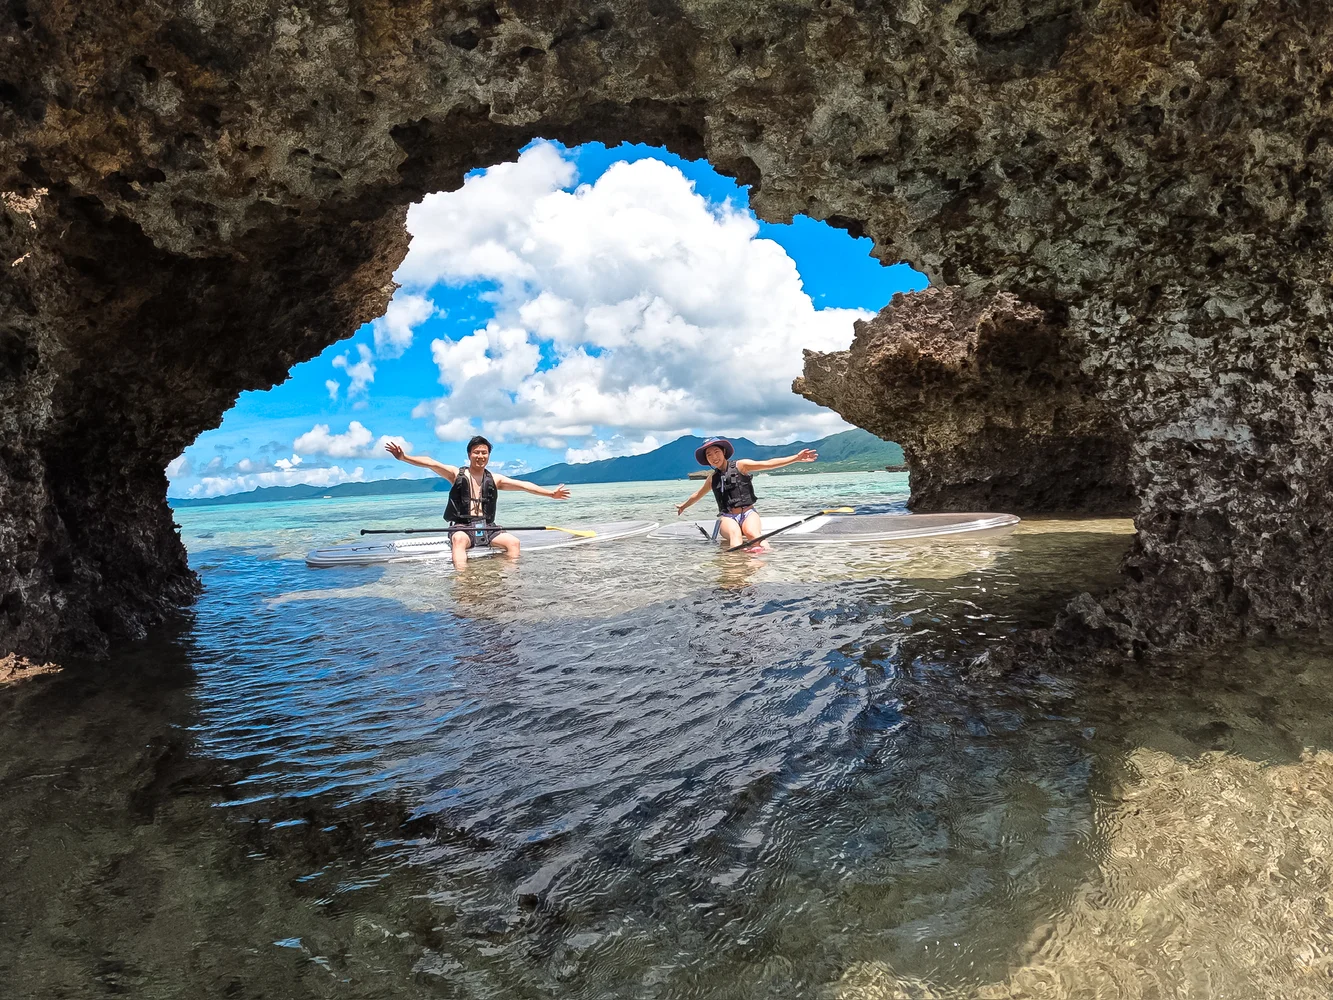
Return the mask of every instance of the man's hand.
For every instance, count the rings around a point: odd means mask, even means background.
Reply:
[[[812,449],[804,449],[795,456],[794,461],[807,463],[814,462],[818,459],[818,453]]]
[[[569,499],[570,495],[570,490],[562,484],[559,484],[550,494],[551,498],[559,500]]]
[[[405,453],[402,447],[393,441],[388,441],[385,445],[385,450],[391,454],[396,460],[405,460]]]

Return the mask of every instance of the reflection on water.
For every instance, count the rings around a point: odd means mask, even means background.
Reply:
[[[753,558],[640,539],[470,567],[465,578],[427,564],[314,572],[292,557],[374,522],[418,523],[434,511],[421,497],[180,511],[205,594],[179,631],[122,652],[115,661],[0,693],[4,907],[0,909],[0,979],[17,995],[467,997],[1328,996],[1330,976],[1333,722],[1328,651],[1312,644],[1248,648],[1127,678],[1052,677],[979,688],[957,668],[963,657],[1051,615],[1074,592],[1108,587],[1127,540],[1123,522],[1036,522],[1004,540],[836,552],[796,546]],[[774,513],[849,502],[893,509],[905,496],[901,476],[834,476],[763,482]],[[688,484],[580,487],[577,520],[658,516]]]

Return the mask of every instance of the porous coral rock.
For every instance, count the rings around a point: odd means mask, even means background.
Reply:
[[[902,445],[911,469],[911,508],[921,510],[1077,511],[1087,513],[1131,513],[1132,495],[1127,482],[1128,440],[1079,369],[1078,344],[1038,309],[1006,293],[970,302],[953,290],[932,288],[916,294],[897,296],[875,319],[857,322],[850,350],[825,354],[807,352],[804,376],[796,380],[795,391],[835,408],[849,421]]]
[[[0,12],[0,341],[0,645],[38,655],[102,647],[110,635],[136,634],[195,589],[165,501],[164,466],[248,389],[262,389],[384,309],[405,244],[405,206],[513,153],[532,138],[649,142],[701,157],[750,185],[756,212],[778,222],[801,211],[874,239],[881,260],[906,259],[971,301],[1005,292],[1054,322],[1091,408],[1106,415],[1105,442],[1128,441],[1127,482],[1139,505],[1139,541],[1125,568],[1137,588],[1109,610],[1121,648],[1147,649],[1241,631],[1324,621],[1333,602],[1324,541],[1330,501],[1329,241],[1333,163],[1333,8],[1271,0],[1212,5],[1170,0],[783,0],[612,0],[592,6],[560,0],[163,1],[146,6],[14,0]]]

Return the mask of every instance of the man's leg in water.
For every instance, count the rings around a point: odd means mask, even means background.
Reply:
[[[514,560],[518,558],[520,550],[520,540],[514,535],[508,532],[501,532],[490,541],[491,546],[502,550],[507,558]]]
[[[459,530],[451,533],[451,548],[453,565],[458,572],[466,568],[467,562],[467,552],[471,545],[471,540],[467,531]]]

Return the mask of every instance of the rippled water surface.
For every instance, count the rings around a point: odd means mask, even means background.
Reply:
[[[462,577],[436,563],[311,571],[299,556],[371,525],[437,524],[442,495],[182,509],[176,515],[205,591],[185,621],[103,663],[0,692],[4,907],[0,915],[0,974],[18,996],[463,997],[1327,996],[1333,981],[1333,773],[1329,654],[1318,644],[1252,646],[1117,678],[1072,675],[1011,683],[973,680],[959,664],[1016,629],[1047,621],[1072,594],[1109,588],[1130,527],[1119,521],[1033,521],[1005,539],[860,548],[787,546],[757,558],[646,538],[473,564]],[[580,486],[568,504],[504,497],[510,520],[670,519],[691,483]],[[905,476],[868,474],[762,478],[765,509],[776,514],[846,503],[871,511],[904,510]]]

